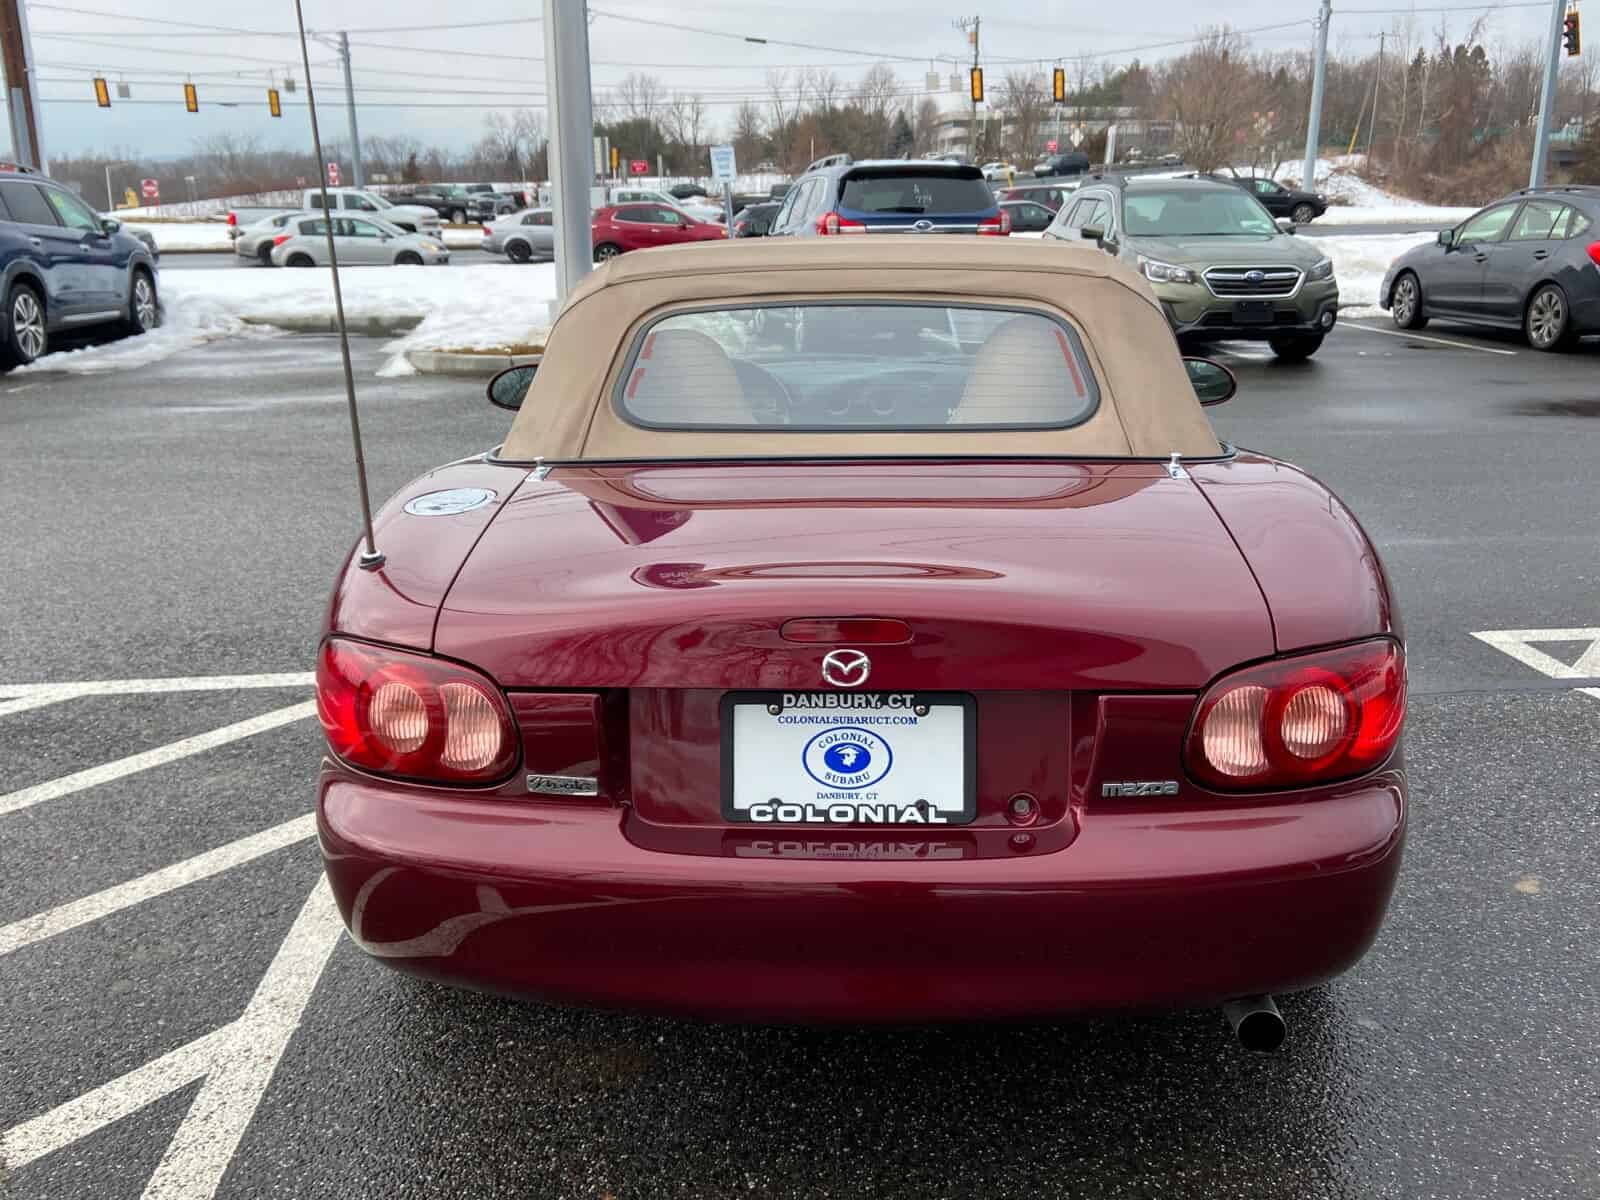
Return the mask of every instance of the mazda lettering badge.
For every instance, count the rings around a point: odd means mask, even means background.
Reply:
[[[825,682],[838,687],[856,687],[867,681],[871,667],[870,660],[865,653],[851,649],[842,649],[829,652],[823,659],[821,672]]]

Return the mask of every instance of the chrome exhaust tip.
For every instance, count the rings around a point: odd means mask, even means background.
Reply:
[[[1240,1046],[1253,1052],[1270,1052],[1279,1048],[1285,1040],[1287,1031],[1286,1023],[1271,996],[1263,995],[1237,999],[1223,1004],[1222,1010]]]

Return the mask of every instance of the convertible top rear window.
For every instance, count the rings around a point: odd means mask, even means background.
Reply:
[[[1098,408],[1099,391],[1076,331],[1065,322],[1039,312],[978,306],[884,302],[830,303],[820,302],[682,311],[657,320],[639,333],[613,399],[620,414],[633,425],[668,430],[763,429],[812,432],[1061,429],[1086,421]]]

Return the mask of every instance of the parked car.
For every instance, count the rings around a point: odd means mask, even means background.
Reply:
[[[1236,186],[1251,193],[1274,216],[1290,217],[1298,226],[1307,224],[1327,212],[1328,200],[1321,194],[1287,186],[1269,178],[1254,176],[1241,176],[1225,173],[1215,173],[1199,176]]]
[[[668,194],[676,200],[688,200],[698,197],[706,197],[710,195],[706,188],[697,183],[687,182],[674,185],[668,189]]]
[[[1337,320],[1339,295],[1332,262],[1310,238],[1292,236],[1287,218],[1281,227],[1253,196],[1229,184],[1205,179],[1157,179],[1106,174],[1087,179],[1071,204],[1061,209],[1045,237],[1086,240],[1135,267],[1155,291],[1180,342],[1192,344],[1218,340],[1265,340],[1279,359],[1300,362],[1315,353]]]
[[[410,233],[376,218],[336,217],[333,224],[335,249],[341,265],[443,265],[449,262],[449,252],[436,236]],[[326,227],[322,216],[313,215],[289,223],[275,238],[271,255],[274,265],[290,267],[328,266]]]
[[[378,193],[360,189],[339,187],[326,189],[331,207],[341,213],[363,213],[378,218],[409,232],[431,233],[438,237],[441,224],[439,214],[432,208],[420,205],[397,205]],[[323,211],[321,188],[308,188],[299,193],[297,205],[270,207],[239,207],[228,211],[229,237],[237,237],[239,230],[264,218],[286,212]]]
[[[389,192],[386,197],[391,203],[416,208],[428,208],[444,221],[454,224],[464,223],[469,213],[473,213],[476,207],[475,198],[468,194],[464,185],[456,184],[428,184]]]
[[[1493,203],[1455,227],[1441,232],[1435,242],[1411,249],[1389,266],[1378,299],[1400,329],[1422,329],[1432,318],[1505,328],[1520,328],[1533,349],[1545,351],[1568,349],[1583,334],[1600,334],[1600,186],[1570,185],[1523,189]]]
[[[1009,218],[998,205],[977,167],[934,161],[881,160],[827,166],[798,179],[772,224],[770,236],[820,236],[855,233],[953,233],[1003,235],[1009,232]]]
[[[748,206],[736,214],[731,235],[736,238],[764,237],[769,234],[773,219],[782,206],[780,202],[767,202]]]
[[[599,209],[592,216],[592,242],[595,262],[605,262],[626,252],[686,242],[719,241],[727,239],[728,231],[720,224],[696,219],[675,206],[660,204],[631,203]]]
[[[503,217],[483,227],[482,250],[492,253],[504,253],[512,262],[523,263],[534,260],[554,260],[553,209],[537,208]]]
[[[470,183],[463,185],[472,203],[469,219],[490,220],[520,211],[529,205],[521,192],[504,192],[496,190],[493,185],[486,183]]]
[[[1034,166],[1034,176],[1041,178],[1080,175],[1086,173],[1091,165],[1087,154],[1079,150],[1051,155]]]
[[[1032,200],[1001,200],[999,206],[1002,211],[1009,216],[1011,234],[1040,234],[1052,224],[1056,214],[1054,210]]]
[[[258,263],[264,266],[274,266],[271,256],[275,238],[289,222],[317,214],[300,211],[288,211],[264,218],[237,230],[233,243],[236,256],[241,259]]]
[[[65,186],[23,167],[6,164],[0,178],[0,294],[5,300],[0,319],[0,367],[29,365],[48,353],[51,335],[63,330],[112,325],[135,335],[156,326],[159,317],[158,270],[155,254],[116,219],[101,216]]]
[[[985,163],[980,167],[984,179],[989,182],[1010,183],[1016,173],[1014,166],[1008,162],[998,160]]]
[[[611,189],[608,202],[613,205],[641,203],[663,205],[675,208],[698,220],[715,222],[723,220],[726,214],[723,205],[676,199],[661,190],[621,187]]]
[[[1183,159],[1181,155],[1173,152],[1160,154],[1156,160],[1159,165],[1168,166],[1182,165]]]
[[[1073,180],[1047,183],[1028,183],[1002,189],[996,193],[998,201],[1030,200],[1056,212],[1072,196],[1079,184]]]
[[[793,185],[791,182],[770,184],[769,191],[769,195],[770,199],[778,201],[783,200]]]
[[[1312,987],[1353,967],[1383,925],[1406,843],[1405,654],[1394,596],[1374,546],[1340,498],[1296,466],[1221,443],[1201,407],[1233,391],[1218,363],[1180,360],[1157,299],[1128,263],[992,239],[866,238],[666,250],[617,262],[589,277],[556,319],[539,366],[514,367],[488,383],[492,402],[519,410],[496,449],[437,468],[399,491],[376,515],[377,570],[350,556],[336,583],[317,656],[317,708],[328,743],[316,795],[318,848],[352,943],[382,964],[432,980],[574,1004],[740,1020],[905,1023],[1043,1018],[1088,1011],[1222,1005],[1244,1046],[1269,1049],[1285,1035],[1270,994]]]

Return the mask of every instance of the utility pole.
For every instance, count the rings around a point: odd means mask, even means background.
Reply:
[[[1535,143],[1529,177],[1529,187],[1540,187],[1544,183],[1549,140],[1556,97],[1556,88],[1562,48],[1563,23],[1567,5],[1566,0],[1552,0],[1551,24],[1546,43],[1547,63],[1542,89]]]
[[[1322,0],[1322,6],[1317,18],[1317,41],[1311,102],[1309,113],[1302,182],[1301,186],[1308,191],[1314,190],[1316,161],[1320,147],[1320,126],[1323,102],[1327,54],[1328,32],[1331,15],[1331,0]]]
[[[959,19],[954,23],[956,28],[968,34],[968,38],[972,48],[972,68],[975,72],[980,64],[980,40],[981,17],[976,16]],[[967,155],[969,159],[975,158],[976,152],[978,102],[976,90],[972,88],[969,80],[969,92],[971,99],[968,145]]]
[[[1367,154],[1370,165],[1374,151],[1377,133],[1382,71],[1386,34],[1380,31],[1380,43],[1375,74],[1371,126],[1370,124]]]
[[[0,0],[0,59],[3,63],[4,80],[10,117],[12,153],[16,162],[46,172],[48,164],[44,150],[35,86],[37,82],[25,7],[21,0]]]
[[[338,47],[341,58],[345,85],[349,133],[351,144],[353,186],[359,189],[365,186],[352,77],[351,57],[347,32],[341,31],[338,36]]]
[[[544,50],[549,119],[549,165],[555,222],[555,262],[558,303],[564,301],[592,268],[593,256],[589,191],[593,178],[592,152],[593,126],[587,0],[543,0]]]

